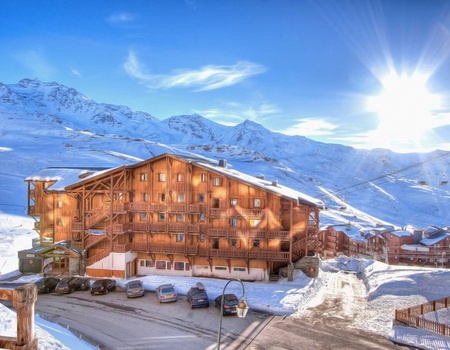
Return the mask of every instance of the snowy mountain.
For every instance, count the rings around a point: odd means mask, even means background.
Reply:
[[[321,223],[357,222],[366,225],[389,223],[400,226],[410,224],[420,228],[429,225],[446,226],[450,224],[450,185],[440,185],[450,167],[450,152],[439,151],[423,154],[399,154],[386,150],[360,150],[340,145],[319,143],[304,137],[276,133],[248,120],[233,127],[223,126],[196,114],[175,116],[162,121],[144,112],[134,112],[125,106],[97,103],[74,89],[55,83],[47,83],[36,80],[25,79],[16,84],[0,84],[0,158],[1,162],[0,177],[1,209],[23,212],[26,205],[26,187],[23,178],[46,166],[79,166],[83,165],[114,166],[149,158],[165,152],[193,153],[217,160],[225,158],[231,167],[251,175],[263,174],[267,179],[276,179],[283,184],[323,200],[328,208],[321,213]]]

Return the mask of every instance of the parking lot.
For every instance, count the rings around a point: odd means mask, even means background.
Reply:
[[[214,349],[216,345],[219,321],[219,310],[215,308],[212,301],[209,308],[192,309],[184,296],[179,296],[178,302],[170,303],[159,303],[154,292],[146,292],[143,297],[135,298],[127,298],[124,292],[119,289],[106,295],[92,295],[87,291],[81,291],[61,296],[53,294],[39,294],[36,306],[36,311],[41,317],[69,328],[72,332],[101,349],[160,349],[169,347],[173,349]],[[223,317],[221,349],[243,349],[249,345],[272,317],[270,315],[250,310],[246,318],[239,318],[235,315]]]

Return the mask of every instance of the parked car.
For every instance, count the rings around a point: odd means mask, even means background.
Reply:
[[[144,296],[145,291],[143,285],[142,281],[138,280],[134,280],[127,283],[125,286],[127,297],[130,298]]]
[[[98,294],[107,294],[111,291],[115,290],[116,286],[116,281],[112,279],[99,279],[94,282],[91,287],[91,292],[90,290],[91,295]]]
[[[88,278],[78,277],[66,277],[68,278],[64,278],[56,285],[55,292],[58,294],[67,294],[72,293],[77,290],[85,290],[89,289],[89,285],[90,281]]]
[[[176,302],[177,300],[177,294],[172,284],[165,284],[158,286],[156,289],[156,295],[160,303],[163,302]]]
[[[188,292],[187,295],[187,301],[191,304],[191,308],[204,307],[209,307],[209,300],[206,291],[204,287],[201,283],[197,283],[195,287],[191,287]]]
[[[239,301],[236,295],[234,294],[225,294],[224,297],[224,303],[222,311],[223,316],[224,315],[228,315],[235,314],[237,311],[237,307],[239,303]],[[220,310],[221,305],[221,301],[222,295],[221,295],[217,297],[216,296],[214,303],[215,307],[219,309]]]
[[[53,277],[43,277],[34,282],[35,286],[36,285],[38,293],[40,294],[45,293],[49,293],[54,290],[60,279]]]

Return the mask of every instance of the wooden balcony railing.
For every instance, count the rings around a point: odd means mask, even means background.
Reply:
[[[169,211],[174,212],[186,212],[186,207],[187,207],[186,203],[182,202],[184,203],[173,203],[169,204]]]
[[[189,211],[192,213],[200,213],[205,212],[205,204],[202,204],[198,203],[196,204],[190,204],[189,207]]]
[[[169,223],[168,226],[168,231],[174,233],[174,232],[179,233],[185,233],[186,231],[186,224],[180,223]]]
[[[81,223],[83,222],[73,221],[71,226],[71,230],[74,231],[82,231],[83,227],[83,223]]]
[[[147,223],[145,222],[129,222],[131,223],[127,223],[123,224],[123,227],[124,231],[147,232]]]
[[[226,218],[227,216],[227,211],[226,209],[218,208],[209,208],[208,210],[208,214],[210,217],[221,218]]]
[[[200,232],[200,225],[196,224],[188,224],[188,233],[191,234],[199,234]]]
[[[148,203],[144,202],[129,202],[125,204],[125,210],[129,211],[138,212],[146,212],[147,210]]]
[[[149,209],[150,207],[150,211],[159,212],[165,212],[166,210],[166,204],[164,203],[151,203]]]
[[[148,243],[150,244],[144,243],[131,243],[131,247],[133,251],[142,251],[152,253],[176,254],[185,255],[197,255],[197,246],[192,245],[176,244],[160,244]]]
[[[124,253],[129,251],[132,250],[132,243],[123,244],[119,244],[115,243],[114,242],[112,251],[118,253]]]
[[[198,255],[202,257],[214,258],[239,259],[254,259],[270,261],[285,262],[289,262],[289,252],[272,251],[254,250],[227,249],[215,249],[199,248]]]
[[[151,223],[153,224],[149,224],[149,232],[162,232],[160,233],[166,232],[166,224],[164,223]]]
[[[219,238],[249,238],[268,239],[272,239],[289,240],[290,231],[275,231],[257,230],[239,229],[229,228],[231,229],[221,228],[206,228],[204,232],[206,234],[210,237]]]

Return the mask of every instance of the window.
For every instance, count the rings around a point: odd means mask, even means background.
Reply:
[[[63,223],[61,218],[58,218],[57,221],[57,226],[62,226],[63,224]]]
[[[63,208],[63,201],[62,200],[58,200],[57,203],[57,208]]]
[[[231,226],[233,227],[237,227],[237,223],[238,221],[236,217],[232,217],[234,218],[231,218],[230,223]]]
[[[206,214],[202,213],[200,215],[200,222],[204,222],[205,220],[205,215]]]
[[[178,202],[184,202],[184,195],[185,194],[182,193],[178,194]]]
[[[174,270],[181,271],[188,271],[190,270],[190,266],[189,263],[181,262],[174,262]]]
[[[183,242],[184,235],[182,234],[177,234],[176,237],[176,242]]]
[[[204,242],[205,238],[205,235],[202,233],[200,233],[199,237],[199,241],[202,242]]]
[[[145,262],[145,267],[149,267],[151,268],[155,267],[154,261],[152,260],[143,260],[140,262]],[[142,263],[141,266],[143,266]]]
[[[198,196],[198,201],[200,202],[204,202],[204,198],[205,198],[203,193],[200,193]]]
[[[165,193],[161,193],[160,196],[160,200],[161,202],[165,202],[166,201],[166,197]]]
[[[159,218],[158,219],[161,223],[161,221],[165,221],[165,213],[159,213]]]
[[[212,239],[212,248],[215,249],[219,249],[219,240],[217,239]]]
[[[134,200],[134,193],[130,192],[129,195],[129,202],[133,202]]]
[[[253,247],[255,248],[259,248],[260,246],[260,240],[258,239],[254,239],[253,242]]]
[[[216,265],[215,270],[226,271],[227,269],[227,267],[219,266],[217,266]]]
[[[250,219],[250,226],[254,228],[256,228],[260,226],[261,222],[261,220],[259,219]]]
[[[140,181],[146,181],[148,180],[148,176],[147,173],[140,173]]]
[[[230,239],[230,243],[229,241],[230,247],[237,247],[237,239]]]
[[[257,198],[255,198],[253,202],[255,208],[257,208],[261,207],[261,199]]]
[[[213,186],[221,186],[221,178],[217,177],[214,177],[213,180]]]
[[[230,205],[234,207],[235,206],[237,206],[238,202],[238,200],[236,198],[232,198],[230,201]]]
[[[142,196],[143,201],[146,202],[148,201],[148,194],[147,193],[143,193]]]
[[[245,272],[246,270],[246,268],[240,267],[235,267],[234,266],[233,271],[238,272]]]
[[[158,177],[159,182],[165,182],[166,180],[166,174],[164,173],[160,173],[159,172]]]
[[[206,182],[206,175],[207,174],[203,173],[201,175],[201,182]]]
[[[182,214],[177,214],[177,222],[184,222],[184,215]]]
[[[182,173],[178,173],[177,176],[177,182],[181,182],[183,178]]]
[[[218,198],[214,198],[213,201],[212,207],[215,208],[219,208],[220,206],[220,199]]]
[[[165,269],[170,269],[170,262],[162,261],[156,261],[156,269],[167,270]]]
[[[147,213],[144,212],[139,214],[140,221],[146,221],[147,217]]]

